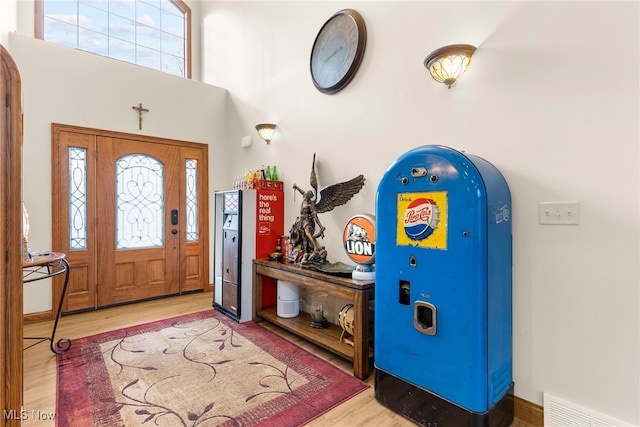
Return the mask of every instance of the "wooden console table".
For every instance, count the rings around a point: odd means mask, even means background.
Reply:
[[[65,274],[63,287],[59,302],[51,335],[50,337],[24,337],[24,339],[38,341],[23,349],[26,349],[45,341],[50,341],[50,348],[53,353],[60,354],[67,351],[71,346],[71,340],[67,338],[60,338],[54,346],[54,341],[59,319],[61,315],[62,307],[68,283],[69,275],[69,266],[64,253],[53,252],[46,255],[33,257],[33,261],[23,262],[23,282],[24,284],[53,277],[61,274]]]
[[[253,321],[264,319],[277,325],[344,358],[353,361],[354,376],[364,380],[368,378],[370,371],[370,362],[373,357],[370,311],[370,303],[374,298],[374,281],[360,281],[319,272],[315,270],[302,268],[294,264],[259,259],[253,261],[253,281],[254,299]],[[318,329],[310,327],[311,319],[309,315],[301,312],[299,316],[292,318],[282,318],[277,315],[277,306],[262,307],[262,280],[264,276],[287,281],[306,288],[312,291],[324,291],[331,295],[352,301],[354,310],[354,324],[353,347],[340,341],[342,328],[332,323],[326,329]]]

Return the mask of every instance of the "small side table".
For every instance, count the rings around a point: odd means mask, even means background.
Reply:
[[[54,346],[54,341],[59,319],[61,315],[62,306],[66,294],[69,276],[69,270],[70,266],[66,260],[66,254],[57,252],[53,252],[47,255],[34,256],[32,261],[23,262],[23,283],[28,283],[53,277],[61,274],[65,274],[63,287],[59,302],[51,335],[50,337],[24,337],[24,339],[39,341],[24,348],[25,350],[42,342],[49,340],[51,351],[56,354],[60,354],[69,350],[71,346],[71,340],[67,338],[60,338]]]

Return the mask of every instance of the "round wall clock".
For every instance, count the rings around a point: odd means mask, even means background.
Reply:
[[[366,44],[366,28],[364,20],[357,11],[350,9],[344,9],[336,13],[326,21],[317,35],[312,49],[310,61],[310,70],[314,85],[321,92],[328,94],[333,94],[344,88],[353,78],[363,58]]]

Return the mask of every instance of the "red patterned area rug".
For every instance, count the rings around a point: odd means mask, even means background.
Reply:
[[[202,312],[74,340],[70,351],[57,357],[57,426],[139,426],[145,424],[155,426],[298,426],[304,424],[370,386],[303,349],[251,322],[239,324],[213,309]]]

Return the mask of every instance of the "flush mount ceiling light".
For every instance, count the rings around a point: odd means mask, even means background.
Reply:
[[[267,123],[263,123],[255,126],[256,129],[260,137],[268,144],[270,144],[270,142],[274,136],[276,128],[276,124]]]
[[[436,50],[427,56],[424,61],[425,66],[435,80],[446,85],[449,89],[466,70],[470,64],[472,55],[476,49],[474,46],[465,44],[456,44],[443,47]]]

